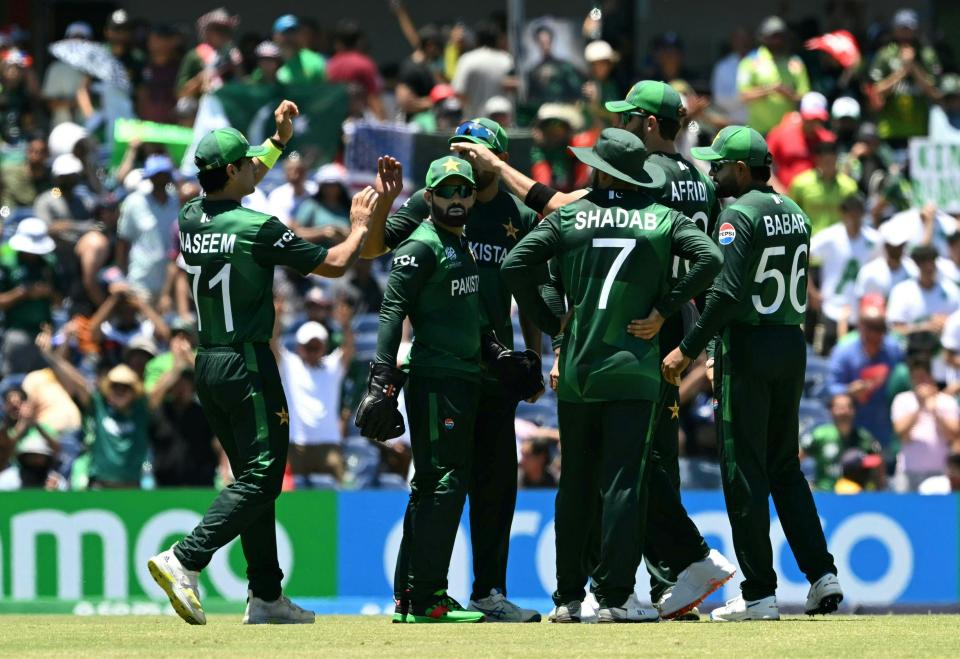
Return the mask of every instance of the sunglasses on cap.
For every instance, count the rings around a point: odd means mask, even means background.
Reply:
[[[439,198],[448,199],[458,196],[462,199],[470,197],[474,193],[475,189],[472,185],[464,184],[452,185],[438,185],[430,191]]]
[[[483,125],[476,122],[466,122],[457,127],[455,134],[457,136],[468,136],[480,139],[488,143],[496,153],[503,150],[499,142],[495,133]]]

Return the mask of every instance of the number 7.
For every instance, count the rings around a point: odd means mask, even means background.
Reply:
[[[623,265],[631,251],[636,247],[636,239],[604,238],[594,238],[592,243],[593,247],[613,247],[620,248],[621,252],[617,255],[609,271],[606,276],[602,287],[598,304],[598,309],[606,309],[611,288],[618,272]]]

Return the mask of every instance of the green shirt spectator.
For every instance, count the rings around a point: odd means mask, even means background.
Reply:
[[[15,234],[8,243],[0,246],[0,309],[4,314],[4,330],[21,330],[35,336],[43,325],[51,322],[53,297],[56,291],[56,277],[53,239],[49,237],[45,223],[37,218],[28,218],[21,221]]]
[[[816,426],[810,434],[802,439],[801,453],[813,460],[815,465],[813,483],[815,489],[825,491],[833,491],[835,484],[842,474],[841,457],[846,450],[853,448],[859,449],[868,454],[881,454],[880,444],[869,431],[854,424],[855,410],[853,399],[847,394],[837,394],[832,399],[830,407],[833,422]]]
[[[277,74],[278,80],[285,84],[303,84],[322,81],[325,79],[326,61],[322,55],[306,48],[301,48],[280,67]]]
[[[796,176],[790,187],[789,195],[806,213],[811,219],[813,235],[839,220],[841,216],[840,205],[845,198],[857,193],[858,187],[855,180],[843,173],[838,173],[832,178],[826,177],[815,167]]]
[[[150,417],[145,397],[139,395],[124,407],[118,407],[113,397],[117,390],[124,387],[133,393],[135,385],[139,386],[139,381],[131,369],[122,365],[112,369],[107,376],[104,388],[111,392],[106,396],[98,390],[92,393],[90,403],[85,420],[87,439],[91,453],[90,472],[91,481],[103,484],[138,487],[147,450],[149,437]],[[124,375],[119,374],[119,370],[124,370]],[[120,394],[129,397],[132,393]]]

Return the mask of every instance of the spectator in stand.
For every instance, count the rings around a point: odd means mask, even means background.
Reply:
[[[889,414],[891,399],[887,386],[893,368],[903,360],[903,353],[898,341],[887,333],[886,310],[883,298],[878,295],[870,294],[861,299],[858,317],[858,334],[855,340],[840,342],[831,353],[828,377],[828,388],[832,396],[845,393],[851,395],[857,404],[856,425],[867,430],[886,448],[892,439],[892,428]]]
[[[329,163],[319,168],[314,178],[314,183],[317,188],[316,193],[302,202],[296,213],[296,220],[293,226],[298,235],[310,242],[331,245],[338,243],[346,237],[349,232],[349,218],[350,198],[347,188],[347,169],[339,163]]]
[[[874,108],[878,113],[878,131],[880,137],[890,142],[894,148],[905,148],[907,138],[926,135],[930,101],[938,98],[937,82],[942,70],[939,59],[934,48],[922,40],[919,31],[919,18],[916,11],[911,9],[901,9],[895,14],[892,22],[893,40],[875,54],[869,70],[869,79],[873,84]]]
[[[938,476],[931,477],[922,482],[918,489],[919,494],[947,494],[960,492],[960,452],[955,452],[948,455],[946,474]]]
[[[322,324],[312,321],[305,322],[296,332],[296,353],[281,347],[279,351],[280,373],[289,402],[290,422],[290,441],[289,462],[295,476],[303,476],[308,482],[311,474],[330,474],[339,483],[343,476],[342,440],[344,431],[340,397],[344,377],[353,355],[353,336],[348,317],[343,324],[344,338],[341,348],[326,356],[329,333]]]
[[[3,328],[2,349],[4,374],[25,373],[43,366],[43,362],[33,343],[42,327],[52,321],[52,308],[60,297],[55,260],[53,256],[54,241],[49,237],[45,223],[36,218],[26,218],[18,224],[16,232],[5,245],[0,246],[0,309],[3,313]]]
[[[333,308],[333,303],[322,287],[314,286],[308,290],[304,297],[304,309],[307,321],[312,321],[320,323],[328,330],[328,334],[333,335],[335,327],[332,316]]]
[[[402,109],[408,121],[419,113],[431,111],[434,104],[430,96],[434,86],[443,81],[436,64],[442,60],[443,40],[439,29],[433,25],[425,25],[417,33],[417,45],[414,51],[400,66],[395,93],[397,105]]]
[[[65,122],[82,121],[77,98],[77,94],[84,82],[84,74],[77,69],[59,60],[53,60],[47,69],[43,80],[42,95],[47,104],[51,127]],[[89,24],[80,20],[69,24],[65,31],[64,38],[88,41],[93,40],[93,31]]]
[[[38,338],[37,343],[60,382],[83,411],[86,417],[87,439],[90,454],[89,473],[89,486],[94,489],[139,488],[143,464],[147,454],[150,420],[149,410],[139,377],[127,366],[122,364],[114,367],[100,378],[94,388],[76,368],[52,349],[50,332],[43,332]]]
[[[671,30],[656,36],[651,45],[650,65],[643,76],[647,79],[663,81],[669,84],[679,80],[690,81],[695,79],[695,74],[687,69],[683,64],[684,50],[683,42],[678,33]]]
[[[385,112],[380,94],[383,86],[378,69],[372,59],[360,50],[360,44],[363,36],[356,22],[347,19],[343,19],[338,22],[334,37],[334,45],[335,53],[327,63],[327,78],[332,82],[351,83],[359,85],[365,92],[366,107],[379,119],[385,119]]]
[[[531,151],[531,179],[562,192],[569,192],[586,185],[587,168],[574,158],[568,148],[572,143],[575,133],[581,128],[582,114],[573,106],[549,103],[541,106],[537,114],[537,123],[534,133]]]
[[[757,35],[761,45],[743,58],[738,66],[737,83],[741,99],[747,107],[747,124],[759,132],[765,135],[789,113],[795,110],[802,97],[811,90],[805,65],[799,57],[791,53],[786,22],[776,16],[770,16],[761,23]]]
[[[176,88],[178,71],[180,67],[179,47],[179,36],[173,28],[164,24],[152,26],[147,39],[147,60],[142,72],[142,80],[136,91],[136,106],[137,114],[140,119],[162,123],[176,123],[177,117],[176,111],[177,101]]]
[[[939,255],[948,253],[948,237],[958,231],[958,224],[956,219],[951,215],[941,210],[933,202],[929,202],[920,207],[912,206],[891,216],[886,222],[895,224],[897,230],[906,233],[909,245],[932,245]]]
[[[82,161],[72,154],[63,154],[55,158],[51,167],[54,187],[40,194],[34,202],[34,214],[47,224],[52,236],[66,238],[85,225],[81,224],[92,219],[93,202],[81,185],[81,176],[84,170]]]
[[[372,273],[374,260],[360,259],[351,268],[345,276],[332,283],[331,292],[338,304],[349,304],[354,314],[375,314],[379,313],[384,291]]]
[[[856,410],[854,400],[848,393],[835,394],[831,399],[830,410],[833,422],[817,426],[809,435],[802,438],[801,457],[813,459],[815,466],[812,486],[819,491],[833,491],[835,484],[842,474],[841,457],[850,448],[858,449],[869,455],[879,455],[882,449],[878,441],[865,429],[858,426],[855,421]]]
[[[824,127],[829,117],[826,98],[818,92],[809,92],[801,99],[799,112],[788,112],[770,132],[767,138],[768,147],[773,159],[773,172],[772,187],[781,192],[787,194],[795,177],[815,166],[813,148],[821,142],[832,142],[836,140],[835,135]]]
[[[117,9],[111,13],[104,27],[105,47],[123,66],[127,73],[131,86],[135,88],[140,84],[145,63],[144,53],[135,44],[132,26],[127,12],[122,9]]]
[[[514,126],[514,107],[512,102],[504,96],[499,95],[490,98],[483,106],[482,116],[488,118],[497,123],[506,130]]]
[[[926,478],[945,474],[947,457],[960,438],[960,408],[955,398],[939,391],[932,375],[930,362],[923,359],[912,359],[909,364],[912,390],[900,393],[893,400],[891,413],[894,429],[901,441],[894,481],[897,491],[915,491]]]
[[[55,373],[49,368],[45,367],[27,374],[21,385],[34,410],[37,423],[49,428],[57,435],[60,446],[58,472],[69,479],[74,460],[83,452],[82,433],[82,416],[79,409],[57,379]],[[61,346],[60,351],[67,346]]]
[[[876,125],[870,122],[866,122],[861,124],[857,134],[856,141],[847,153],[843,156],[841,167],[842,171],[856,180],[861,191],[865,194],[869,194],[874,191],[871,186],[871,182],[877,180],[875,176],[881,178],[894,167],[894,153],[886,143],[881,140],[877,134]],[[879,214],[874,214],[874,218],[879,218]]]
[[[169,338],[170,331],[167,324],[153,306],[148,304],[123,281],[119,280],[108,285],[109,296],[90,319],[90,339],[100,346],[101,364],[107,366],[120,364],[127,346],[137,337],[146,337],[165,343]]]
[[[911,256],[918,269],[918,277],[901,282],[892,289],[889,298],[887,317],[894,330],[903,335],[921,332],[929,332],[939,337],[943,330],[947,317],[960,307],[960,291],[952,282],[946,281],[939,275],[936,265],[937,252],[932,246],[920,245],[912,250]]]
[[[150,395],[162,377],[174,369],[178,364],[192,370],[195,363],[195,356],[198,337],[196,324],[176,317],[170,324],[170,335],[169,350],[153,357],[145,366],[143,379],[145,391]]]
[[[888,221],[880,226],[879,233],[883,246],[883,254],[866,263],[859,271],[855,287],[855,298],[860,299],[869,294],[877,294],[886,300],[894,287],[904,281],[918,276],[917,267],[909,257],[904,257],[909,235],[901,227]]]
[[[247,80],[250,84],[275,86],[279,84],[279,70],[283,63],[283,57],[280,49],[273,41],[263,41],[255,48],[256,68],[250,75]]]
[[[831,122],[831,128],[837,138],[838,151],[844,155],[851,150],[857,140],[861,116],[861,107],[857,100],[848,96],[843,96],[838,98],[832,103],[830,112]]]
[[[213,487],[222,451],[196,397],[194,378],[193,350],[175,352],[173,367],[157,381],[149,396],[149,401],[152,412],[150,435],[150,443],[153,453],[151,462],[157,487]]]
[[[232,44],[233,32],[239,21],[239,16],[230,15],[224,8],[218,8],[203,15],[195,22],[200,43],[186,54],[181,62],[177,78],[177,98],[192,97],[198,98],[208,91],[217,90],[225,81],[242,78],[242,55]]]
[[[4,415],[0,425],[0,474],[9,465],[14,454],[17,465],[17,480],[20,485],[13,487],[0,485],[0,489],[31,489],[47,487],[50,474],[56,462],[60,447],[56,430],[38,422],[35,409],[23,390],[15,387],[4,392]],[[12,474],[0,479],[4,480],[12,478]]]
[[[14,461],[16,442],[10,435],[10,429],[14,423],[12,409],[18,409],[24,397],[16,388],[10,388],[3,393],[4,406],[2,419],[0,419],[0,491],[16,490],[20,488],[20,482],[18,469]]]
[[[50,189],[53,185],[50,169],[49,154],[45,138],[41,135],[35,134],[28,139],[26,146],[24,163],[4,165],[0,173],[2,180],[0,199],[0,206],[17,207],[29,207],[33,205],[40,194]]]
[[[325,58],[307,47],[304,32],[297,17],[291,14],[287,14],[278,18],[273,24],[273,38],[280,51],[283,61],[282,65],[277,73],[277,79],[284,84],[309,84],[323,81],[326,76],[326,62]]]
[[[592,121],[592,127],[597,130],[617,124],[616,116],[604,108],[605,103],[623,98],[621,90],[613,77],[614,68],[619,59],[618,53],[605,41],[600,40],[589,43],[585,48],[584,56],[589,68],[589,79],[583,84],[582,95],[587,102],[587,109]]]
[[[882,456],[872,453],[867,453],[858,448],[851,448],[845,451],[841,459],[842,477],[836,481],[833,489],[835,493],[844,495],[857,494],[866,491],[882,491],[886,489],[886,474],[884,462]]]
[[[527,73],[527,99],[532,106],[538,107],[545,103],[576,103],[581,97],[581,90],[583,83],[583,76],[570,62],[558,58],[553,52],[554,32],[547,24],[541,24],[534,29],[534,39],[540,51],[541,60]]]
[[[123,350],[123,363],[128,366],[135,372],[142,383],[144,376],[146,367],[149,362],[158,356],[159,350],[157,345],[153,338],[148,336],[137,336],[130,340]]]
[[[729,124],[747,124],[747,109],[738,89],[738,68],[741,61],[751,50],[753,46],[753,39],[747,28],[737,26],[731,34],[730,39],[730,52],[716,63],[713,69],[711,77],[711,88],[712,100],[716,107],[726,118]]]
[[[812,149],[814,167],[795,176],[789,188],[789,196],[801,207],[811,220],[813,236],[830,226],[836,224],[843,215],[843,203],[857,196],[859,204],[856,209],[863,213],[865,202],[859,198],[858,186],[852,178],[838,171],[838,147],[836,142],[829,141],[815,143]]]
[[[168,255],[172,246],[173,227],[177,222],[180,206],[178,197],[172,189],[174,166],[168,155],[156,154],[147,158],[143,171],[143,177],[151,183],[150,192],[135,191],[123,201],[117,232],[116,263],[126,275],[129,285],[148,302],[157,302],[163,289],[167,274]]]
[[[511,54],[499,46],[500,30],[493,22],[483,22],[476,27],[476,48],[460,56],[451,83],[463,104],[464,116],[473,117],[480,116],[484,103],[491,97],[502,94],[511,83],[509,76],[514,69],[515,64]]]
[[[72,319],[77,325],[80,352],[87,354],[94,354],[98,352],[98,346],[90,338],[89,320],[100,305],[106,300],[108,293],[101,275],[105,268],[114,263],[117,239],[117,227],[119,219],[119,203],[115,195],[103,195],[98,198],[94,211],[95,225],[91,230],[82,235],[74,249],[79,268],[71,282],[70,292]]]
[[[12,49],[0,54],[0,142],[15,144],[21,142],[25,135],[36,130],[42,117],[42,104],[36,79],[30,70],[31,58],[19,49]]]
[[[959,286],[960,286],[960,231],[957,231],[947,236],[946,240],[947,244],[947,252],[946,256],[938,256],[936,261],[938,272],[947,280]]]
[[[861,268],[877,254],[880,240],[877,230],[863,225],[864,203],[854,187],[854,193],[843,200],[839,209],[842,221],[815,233],[810,243],[811,271],[819,271],[819,277],[812,273],[807,279],[809,309],[808,320],[818,315],[823,330],[814,333],[814,346],[818,354],[828,354],[839,338],[847,334],[849,322],[855,318],[856,299],[854,295],[856,279]]]
[[[294,151],[283,163],[283,171],[286,182],[273,190],[267,197],[271,213],[286,225],[290,225],[294,222],[301,204],[318,193],[318,184],[307,177],[307,163]]]
[[[519,463],[519,470],[520,474],[518,487],[523,489],[546,488],[557,488],[557,481],[548,469],[550,461],[550,443],[546,440],[538,438],[524,440],[521,447]]]
[[[928,137],[933,140],[960,140],[960,75],[952,73],[943,76],[940,86],[941,102],[930,109],[928,125]]]

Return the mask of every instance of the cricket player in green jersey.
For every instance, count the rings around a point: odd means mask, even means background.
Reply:
[[[377,355],[371,367],[367,393],[357,411],[356,424],[364,436],[382,441],[403,433],[403,423],[397,407],[397,393],[407,383],[406,400],[415,472],[404,522],[404,530],[395,575],[396,610],[393,622],[418,623],[483,622],[483,612],[465,610],[446,593],[449,563],[470,480],[474,433],[481,388],[481,359],[488,361],[507,380],[522,380],[523,368],[540,380],[539,364],[530,364],[523,353],[502,350],[480,332],[485,323],[480,296],[480,272],[463,232],[476,198],[476,185],[471,165],[451,155],[433,162],[427,173],[425,199],[431,208],[430,219],[421,223],[395,251],[391,273],[380,312]],[[397,353],[405,317],[409,316],[415,336],[407,363],[397,368]]]
[[[540,296],[529,269],[555,258],[572,311],[564,331],[558,391],[563,467],[556,502],[557,589],[554,595],[556,622],[579,622],[586,578],[593,577],[601,622],[641,622],[658,620],[658,612],[641,609],[633,589],[643,546],[647,489],[645,470],[657,405],[663,390],[657,368],[659,349],[657,336],[642,340],[626,331],[630,319],[647,317],[655,307],[667,318],[708,285],[722,264],[718,248],[688,218],[654,201],[647,191],[664,185],[663,171],[646,161],[647,152],[638,136],[613,127],[603,131],[594,148],[571,149],[579,160],[594,168],[596,187],[584,197],[550,215],[509,253],[501,272],[519,304],[543,330],[555,336],[561,329],[561,319]],[[690,269],[673,287],[669,284],[674,255],[691,261]],[[595,536],[584,531],[595,525],[599,514],[600,542],[598,563],[591,568],[587,563]],[[597,491],[601,494],[602,507],[596,507]]]
[[[176,545],[147,561],[150,573],[168,596],[176,612],[189,624],[205,624],[206,618],[199,598],[198,573],[207,566],[218,550],[239,536],[247,563],[249,592],[244,624],[277,623],[313,623],[315,614],[298,607],[282,594],[275,531],[275,501],[281,490],[289,437],[289,415],[276,363],[268,344],[274,328],[273,279],[275,266],[288,266],[301,273],[341,277],[358,256],[374,212],[386,214],[392,199],[378,207],[378,195],[368,187],[354,198],[350,214],[351,232],[345,241],[329,250],[303,241],[276,218],[241,207],[241,201],[276,161],[292,134],[292,118],[299,114],[295,104],[284,100],[276,110],[277,133],[261,146],[251,146],[240,132],[231,128],[214,130],[199,142],[195,157],[204,196],[189,200],[181,210],[179,221],[180,248],[190,279],[198,316],[199,348],[196,363],[197,393],[205,413],[230,462],[236,480],[220,492],[196,528]]]
[[[683,507],[681,500],[678,454],[680,421],[678,388],[672,385],[664,394],[669,403],[660,409],[656,435],[652,444],[647,526],[644,556],[651,579],[651,601],[656,603],[664,619],[699,617],[696,606],[733,576],[735,569],[723,555],[709,547]],[[675,143],[685,112],[680,96],[673,88],[663,82],[647,80],[636,83],[624,100],[607,103],[607,110],[618,113],[622,128],[638,136],[648,151],[648,161],[658,166],[666,175],[663,185],[655,190],[648,190],[655,200],[686,215],[703,231],[710,235],[720,209],[713,183],[692,164],[677,153]],[[550,212],[587,194],[587,189],[562,194],[535,182],[502,162],[496,162],[489,154],[469,144],[454,144],[453,148],[469,154],[482,170],[490,168],[499,173],[506,185],[535,209]],[[683,336],[683,318],[696,317],[691,306],[685,304],[679,313],[665,319],[653,308],[648,318],[630,320],[629,332],[646,340],[658,333],[662,358],[678,345]],[[685,274],[688,264],[675,256],[670,273],[673,284]],[[544,294],[562,303],[563,291],[558,289],[556,276],[552,276]],[[555,337],[555,370],[560,360],[559,343],[562,337]]]
[[[529,398],[530,392],[518,390],[516,381],[501,383],[490,369],[486,369],[481,384],[480,414],[475,419],[471,477],[468,490],[474,581],[469,609],[484,612],[488,622],[537,622],[541,617],[537,611],[519,607],[507,600],[506,575],[510,535],[517,495],[517,456],[514,423],[518,400]],[[480,305],[487,323],[505,350],[512,350],[511,296],[500,277],[500,266],[509,251],[537,225],[539,217],[519,200],[501,187],[495,171],[478,174],[476,201],[468,215],[464,235],[477,263],[480,279]],[[432,212],[422,189],[412,194],[405,204],[387,219],[383,244],[368,239],[361,256],[372,258],[396,247],[409,237]],[[467,142],[478,144],[505,161],[508,156],[508,135],[499,124],[485,117],[462,122],[450,139],[450,143]],[[539,369],[541,333],[528,323],[521,322],[530,357]]]
[[[779,620],[769,527],[769,499],[772,495],[781,524],[800,568],[811,584],[805,608],[807,614],[835,612],[843,597],[833,557],[829,554],[814,502],[799,462],[799,403],[804,386],[806,351],[803,329],[806,309],[807,276],[811,221],[795,202],[768,187],[771,159],[764,138],[752,128],[731,125],[720,132],[710,147],[694,148],[693,156],[710,162],[718,195],[738,198],[720,214],[716,235],[724,254],[724,267],[708,295],[704,312],[682,343],[662,361],[664,378],[674,381],[717,335],[714,385],[719,405],[718,425],[723,485],[736,554],[745,578],[741,585],[742,595],[711,613],[712,621]]]

